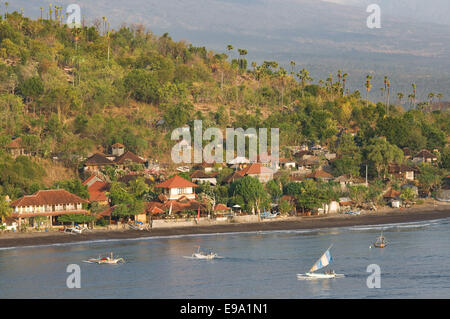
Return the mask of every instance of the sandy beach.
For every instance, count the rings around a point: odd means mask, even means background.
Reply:
[[[212,225],[170,228],[157,228],[150,231],[124,230],[115,230],[97,229],[81,234],[73,234],[53,231],[49,232],[9,233],[0,233],[0,248],[11,247],[18,247],[90,241],[95,240],[140,238],[158,236],[187,235],[198,234],[263,231],[309,229],[344,227],[362,225],[371,225],[397,223],[412,222],[446,218],[450,217],[450,203],[434,202],[406,209],[398,209],[384,208],[374,212],[365,212],[358,216],[353,216],[342,214],[314,216],[308,217],[291,217],[279,218],[256,223],[236,223]]]

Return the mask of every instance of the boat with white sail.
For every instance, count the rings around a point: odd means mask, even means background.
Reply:
[[[194,252],[190,258],[197,259],[212,259],[220,257],[215,253],[213,252],[205,252],[200,250],[200,246],[197,246],[197,251]]]
[[[332,246],[330,246],[325,252],[316,262],[308,272],[304,274],[297,274],[297,278],[300,279],[327,279],[343,277],[345,276],[342,274],[337,274],[332,270],[322,273],[316,273],[314,272],[325,267],[331,263],[332,261],[332,257],[330,251],[330,250]]]

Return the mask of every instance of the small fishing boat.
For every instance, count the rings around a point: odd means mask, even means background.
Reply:
[[[110,256],[94,258],[89,259],[86,261],[83,262],[102,264],[117,264],[121,262],[123,263],[125,262],[123,258],[119,257],[114,257],[112,252],[111,251]]]
[[[374,247],[379,248],[385,248],[387,246],[387,242],[383,236],[382,233],[377,239],[377,240],[373,245]]]
[[[300,279],[329,279],[333,278],[344,277],[344,275],[342,274],[337,274],[332,270],[322,273],[314,273],[314,272],[327,266],[328,265],[332,262],[332,257],[329,250],[330,250],[332,246],[330,246],[320,258],[316,262],[308,272],[304,274],[297,274],[297,278]]]
[[[200,250],[200,246],[197,246],[197,251],[192,254],[192,258],[201,259],[213,259],[217,257],[219,256],[215,253],[211,252],[206,253]]]

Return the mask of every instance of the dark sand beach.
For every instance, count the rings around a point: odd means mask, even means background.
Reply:
[[[167,228],[157,228],[150,231],[97,229],[81,234],[74,234],[59,232],[4,233],[0,233],[0,248],[11,247],[18,247],[90,241],[97,240],[120,239],[140,238],[158,236],[187,235],[198,234],[264,231],[308,229],[343,227],[362,225],[371,225],[397,223],[412,222],[446,218],[450,217],[450,204],[446,203],[437,202],[430,204],[422,205],[407,209],[393,209],[387,208],[373,212],[367,212],[357,216],[352,216],[343,214],[302,217],[279,218],[257,223],[237,223]]]

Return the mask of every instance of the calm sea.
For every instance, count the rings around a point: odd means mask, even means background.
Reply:
[[[0,250],[0,298],[450,298],[450,218],[432,221],[374,226],[337,228],[318,230],[280,231],[152,238],[135,240],[103,241],[84,243],[5,249]],[[297,280],[296,273],[305,273],[332,243],[333,267],[336,272],[345,274],[345,278],[309,281]],[[82,261],[111,251],[125,258],[127,263],[116,265],[102,265],[83,263]],[[68,264],[78,264],[80,268],[81,288],[68,289],[66,285]],[[210,261],[188,259],[197,245],[214,251],[224,258]],[[381,288],[368,288],[366,283],[368,275],[367,266],[371,264],[378,264],[381,270]],[[386,249],[368,248],[382,231],[390,244]]]

